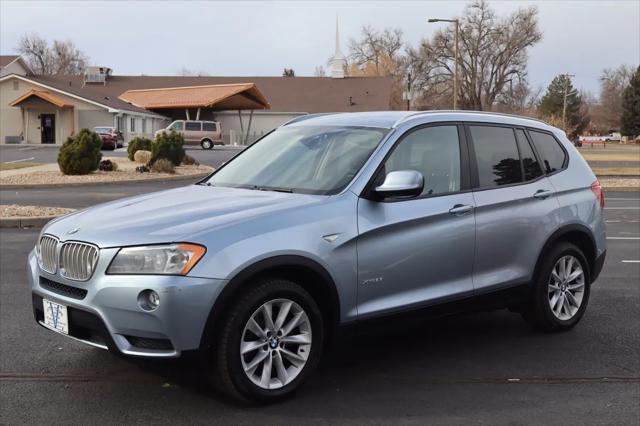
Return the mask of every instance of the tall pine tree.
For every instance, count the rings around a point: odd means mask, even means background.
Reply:
[[[538,113],[543,117],[556,124],[562,125],[563,107],[564,103],[565,89],[567,94],[566,119],[566,126],[565,130],[571,139],[578,135],[585,129],[589,122],[589,118],[581,96],[573,86],[570,77],[563,74],[555,77],[548,87],[546,92],[538,105]]]
[[[629,85],[625,90],[623,94],[623,110],[621,120],[621,134],[628,136],[640,136],[640,66],[639,66],[631,79]]]

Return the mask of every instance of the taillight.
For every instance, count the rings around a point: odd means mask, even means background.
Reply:
[[[604,194],[602,190],[602,186],[598,180],[597,180],[591,184],[591,189],[599,203],[601,208],[604,208],[605,204]]]

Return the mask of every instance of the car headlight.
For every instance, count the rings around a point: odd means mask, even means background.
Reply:
[[[199,245],[184,243],[177,244],[150,246],[128,247],[120,249],[107,270],[107,274],[152,274],[185,275],[189,272],[206,252],[206,248]]]

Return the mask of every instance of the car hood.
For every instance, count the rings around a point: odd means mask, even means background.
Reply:
[[[74,240],[90,242],[102,247],[107,247],[187,241],[198,242],[198,235],[203,235],[217,228],[232,226],[266,215],[275,214],[284,210],[304,206],[324,200],[326,196],[321,196],[195,185],[128,198],[95,206],[61,218],[50,223],[43,231],[64,240]]]

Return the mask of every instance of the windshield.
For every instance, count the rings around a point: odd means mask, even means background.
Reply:
[[[94,127],[94,132],[98,133],[99,134],[107,134],[112,132],[113,130],[113,128],[109,127],[96,127],[95,129]]]
[[[332,126],[294,126],[280,128],[268,135],[236,157],[212,176],[206,183],[215,186],[223,186],[329,195],[340,192],[353,178],[378,145],[388,130],[384,129]]]

